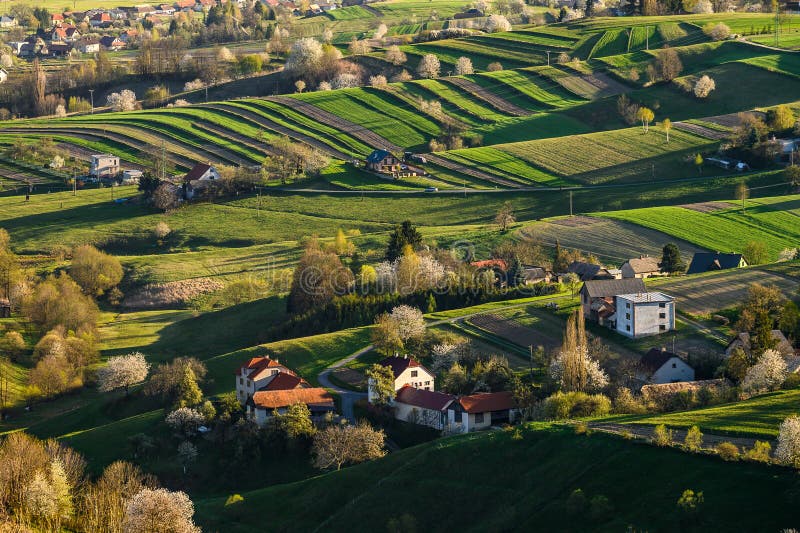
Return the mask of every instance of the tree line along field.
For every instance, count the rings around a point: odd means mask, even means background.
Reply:
[[[771,260],[775,260],[783,249],[795,247],[800,239],[800,226],[797,219],[800,214],[800,196],[795,195],[748,200],[744,213],[739,205],[712,212],[701,212],[692,208],[670,206],[599,213],[593,215],[632,223],[662,232],[710,250],[741,252],[746,244],[751,241],[761,242],[767,247]]]

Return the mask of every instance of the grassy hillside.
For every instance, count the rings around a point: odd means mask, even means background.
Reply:
[[[739,435],[773,439],[777,437],[780,424],[786,417],[800,415],[800,390],[795,389],[766,394],[741,402],[702,409],[636,418],[626,422],[634,424],[665,424],[670,427],[689,427],[696,424],[703,432],[726,435]]]
[[[242,494],[245,501],[225,508],[223,498],[196,502],[197,516],[206,528],[242,532],[262,528],[267,515],[272,531],[309,531],[320,529],[331,531],[382,530],[397,522],[430,531],[505,531],[509,530],[618,531],[627,529],[655,531],[703,531],[778,530],[796,519],[791,502],[797,488],[796,474],[788,470],[752,464],[734,463],[624,441],[607,435],[575,436],[570,429],[542,426],[523,430],[521,440],[513,440],[510,432],[494,432],[461,436],[424,444],[377,461],[301,482]],[[581,489],[587,497],[605,496],[613,509],[606,517],[596,517],[581,509],[569,511],[566,502],[573,490]],[[697,521],[683,519],[675,504],[686,488],[703,491],[706,500]],[[443,512],[442,504],[446,499],[450,512]],[[730,490],[745,485],[748,490]]]
[[[794,247],[800,238],[800,226],[797,219],[800,214],[800,195],[785,196],[750,200],[744,213],[740,207],[726,207],[710,212],[684,207],[662,207],[595,214],[599,216],[633,223],[671,235],[708,249],[724,251],[742,251],[747,242],[754,241],[765,243],[773,259],[776,259],[779,252],[785,248]]]

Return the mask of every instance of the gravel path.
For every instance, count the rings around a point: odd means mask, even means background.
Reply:
[[[442,80],[457,86],[474,96],[486,102],[496,109],[506,114],[522,117],[531,115],[531,112],[516,105],[492,93],[476,83],[464,78],[453,77],[449,77]]]
[[[592,429],[617,434],[630,433],[640,438],[652,440],[655,426],[651,425],[625,424],[618,424],[597,422],[588,424]],[[724,442],[729,442],[735,444],[740,450],[753,448],[756,440],[766,440],[747,437],[736,437],[703,433],[703,448],[714,448],[718,445]],[[684,442],[687,433],[686,429],[673,428],[673,442],[678,443]],[[775,442],[769,441],[774,448]]]

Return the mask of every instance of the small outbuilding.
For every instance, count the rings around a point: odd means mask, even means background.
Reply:
[[[686,274],[695,274],[714,271],[737,268],[742,268],[748,266],[742,254],[738,253],[706,252],[695,253]]]
[[[668,351],[662,348],[652,348],[640,359],[640,364],[642,372],[641,379],[646,382],[652,384],[658,384],[694,381],[695,377],[695,370],[682,359],[675,354]]]

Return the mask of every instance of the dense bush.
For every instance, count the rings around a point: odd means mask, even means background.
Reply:
[[[572,392],[566,393],[559,391],[544,400],[542,407],[542,416],[546,419],[558,419],[600,416],[607,415],[611,410],[611,402],[608,397],[601,394],[596,394],[592,395],[581,392]]]

